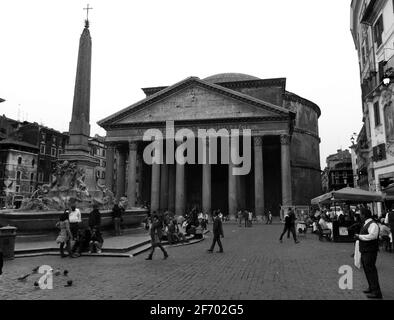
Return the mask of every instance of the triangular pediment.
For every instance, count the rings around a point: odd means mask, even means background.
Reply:
[[[189,78],[179,83],[165,89],[99,122],[104,127],[115,125],[123,125],[136,123],[140,124],[153,122],[176,121],[197,121],[241,118],[262,118],[283,117],[288,116],[291,111],[226,88],[220,86],[207,83],[197,78]]]

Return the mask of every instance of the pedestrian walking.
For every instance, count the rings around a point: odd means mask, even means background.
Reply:
[[[356,239],[359,240],[359,248],[361,255],[361,263],[363,267],[367,280],[369,286],[367,290],[364,291],[368,298],[373,299],[382,299],[382,295],[379,283],[378,274],[376,266],[377,255],[379,250],[379,227],[377,223],[372,219],[372,214],[369,209],[361,208],[361,217],[363,225],[360,231],[360,234],[355,235]]]
[[[271,211],[268,211],[267,215],[266,224],[272,224],[272,217],[273,219]]]
[[[59,234],[56,240],[56,241],[60,246],[60,254],[62,258],[66,257],[68,255],[65,255],[64,250],[65,245],[67,250],[67,251],[70,256],[71,256],[71,247],[70,242],[73,237],[71,232],[69,218],[69,214],[70,214],[69,210],[65,210],[63,214],[62,213],[59,219],[59,221],[56,225],[60,230]]]
[[[152,244],[151,251],[149,255],[146,259],[147,260],[152,260],[155,249],[158,247],[160,248],[164,255],[164,259],[168,259],[168,254],[164,248],[161,243],[162,233],[162,223],[159,219],[157,215],[154,215],[152,220],[152,224],[150,229],[151,243]]]
[[[115,234],[115,236],[120,236],[121,234],[121,227],[122,211],[117,201],[116,200],[112,209],[112,218],[114,226]]]
[[[223,247],[220,239],[221,237],[223,238],[224,237],[222,221],[220,217],[218,216],[216,212],[214,212],[213,231],[213,239],[212,244],[209,250],[207,251],[210,253],[212,253],[217,242],[220,250],[217,252],[222,253],[223,253]]]
[[[70,228],[72,235],[72,240],[74,240],[77,238],[78,232],[79,227],[82,222],[82,218],[80,210],[74,205],[72,205],[69,214],[68,220],[70,224]]]
[[[283,237],[286,233],[287,231],[287,237],[289,240],[290,236],[290,232],[292,233],[294,241],[296,244],[300,242],[297,240],[295,228],[295,219],[296,221],[295,215],[291,208],[289,208],[288,211],[285,216],[285,226],[283,232],[280,237],[280,241],[282,244],[283,240]]]
[[[241,210],[239,210],[237,214],[238,222],[238,226],[241,227],[242,225],[243,211]]]
[[[243,216],[245,225],[245,228],[248,227],[249,221],[248,222],[249,218],[249,215],[247,211],[248,210],[244,210],[243,212]]]
[[[253,218],[253,214],[250,210],[248,213],[248,217],[249,225],[247,226],[252,227]]]

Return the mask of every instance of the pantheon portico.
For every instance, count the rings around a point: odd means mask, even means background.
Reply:
[[[106,141],[108,145],[107,154],[106,183],[115,193],[117,197],[127,196],[130,206],[136,206],[148,202],[152,211],[170,211],[180,215],[196,206],[209,214],[215,209],[220,209],[234,218],[238,209],[249,209],[261,216],[265,210],[270,210],[277,216],[281,205],[306,205],[321,192],[320,180],[318,120],[321,111],[317,105],[286,90],[286,79],[261,79],[243,74],[229,73],[215,75],[201,80],[196,77],[191,77],[167,87],[143,88],[146,98],[98,122],[107,132]],[[147,164],[143,159],[144,150],[150,142],[143,141],[144,134],[150,129],[159,129],[166,139],[166,124],[169,120],[173,123],[175,132],[187,128],[197,136],[199,129],[229,130],[239,129],[241,133],[249,128],[251,135],[251,171],[245,175],[234,175],[232,160],[228,165],[219,160],[225,156],[222,152],[223,139],[218,139],[218,163],[190,164],[169,163],[157,164]],[[168,152],[173,152],[164,141],[163,156],[165,160]],[[177,148],[183,141],[172,141]],[[207,139],[205,143],[210,147],[211,140]]]

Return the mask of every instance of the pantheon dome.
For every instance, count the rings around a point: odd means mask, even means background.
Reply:
[[[243,81],[260,80],[260,78],[246,74],[238,73],[219,73],[221,74],[216,74],[203,79],[203,81],[205,81],[211,83],[217,83],[234,82]]]

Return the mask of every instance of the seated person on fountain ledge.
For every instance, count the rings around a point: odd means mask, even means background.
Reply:
[[[86,252],[89,251],[89,246],[91,238],[91,233],[89,229],[79,229],[78,232],[76,240],[72,248],[72,257],[77,257],[81,256],[82,252]]]
[[[100,253],[103,251],[101,251],[103,244],[104,241],[99,230],[95,227],[92,232],[89,244],[89,253]]]
[[[167,227],[167,239],[169,244],[171,245],[178,242],[179,241],[176,230],[177,228],[177,224],[175,219],[171,219]]]

